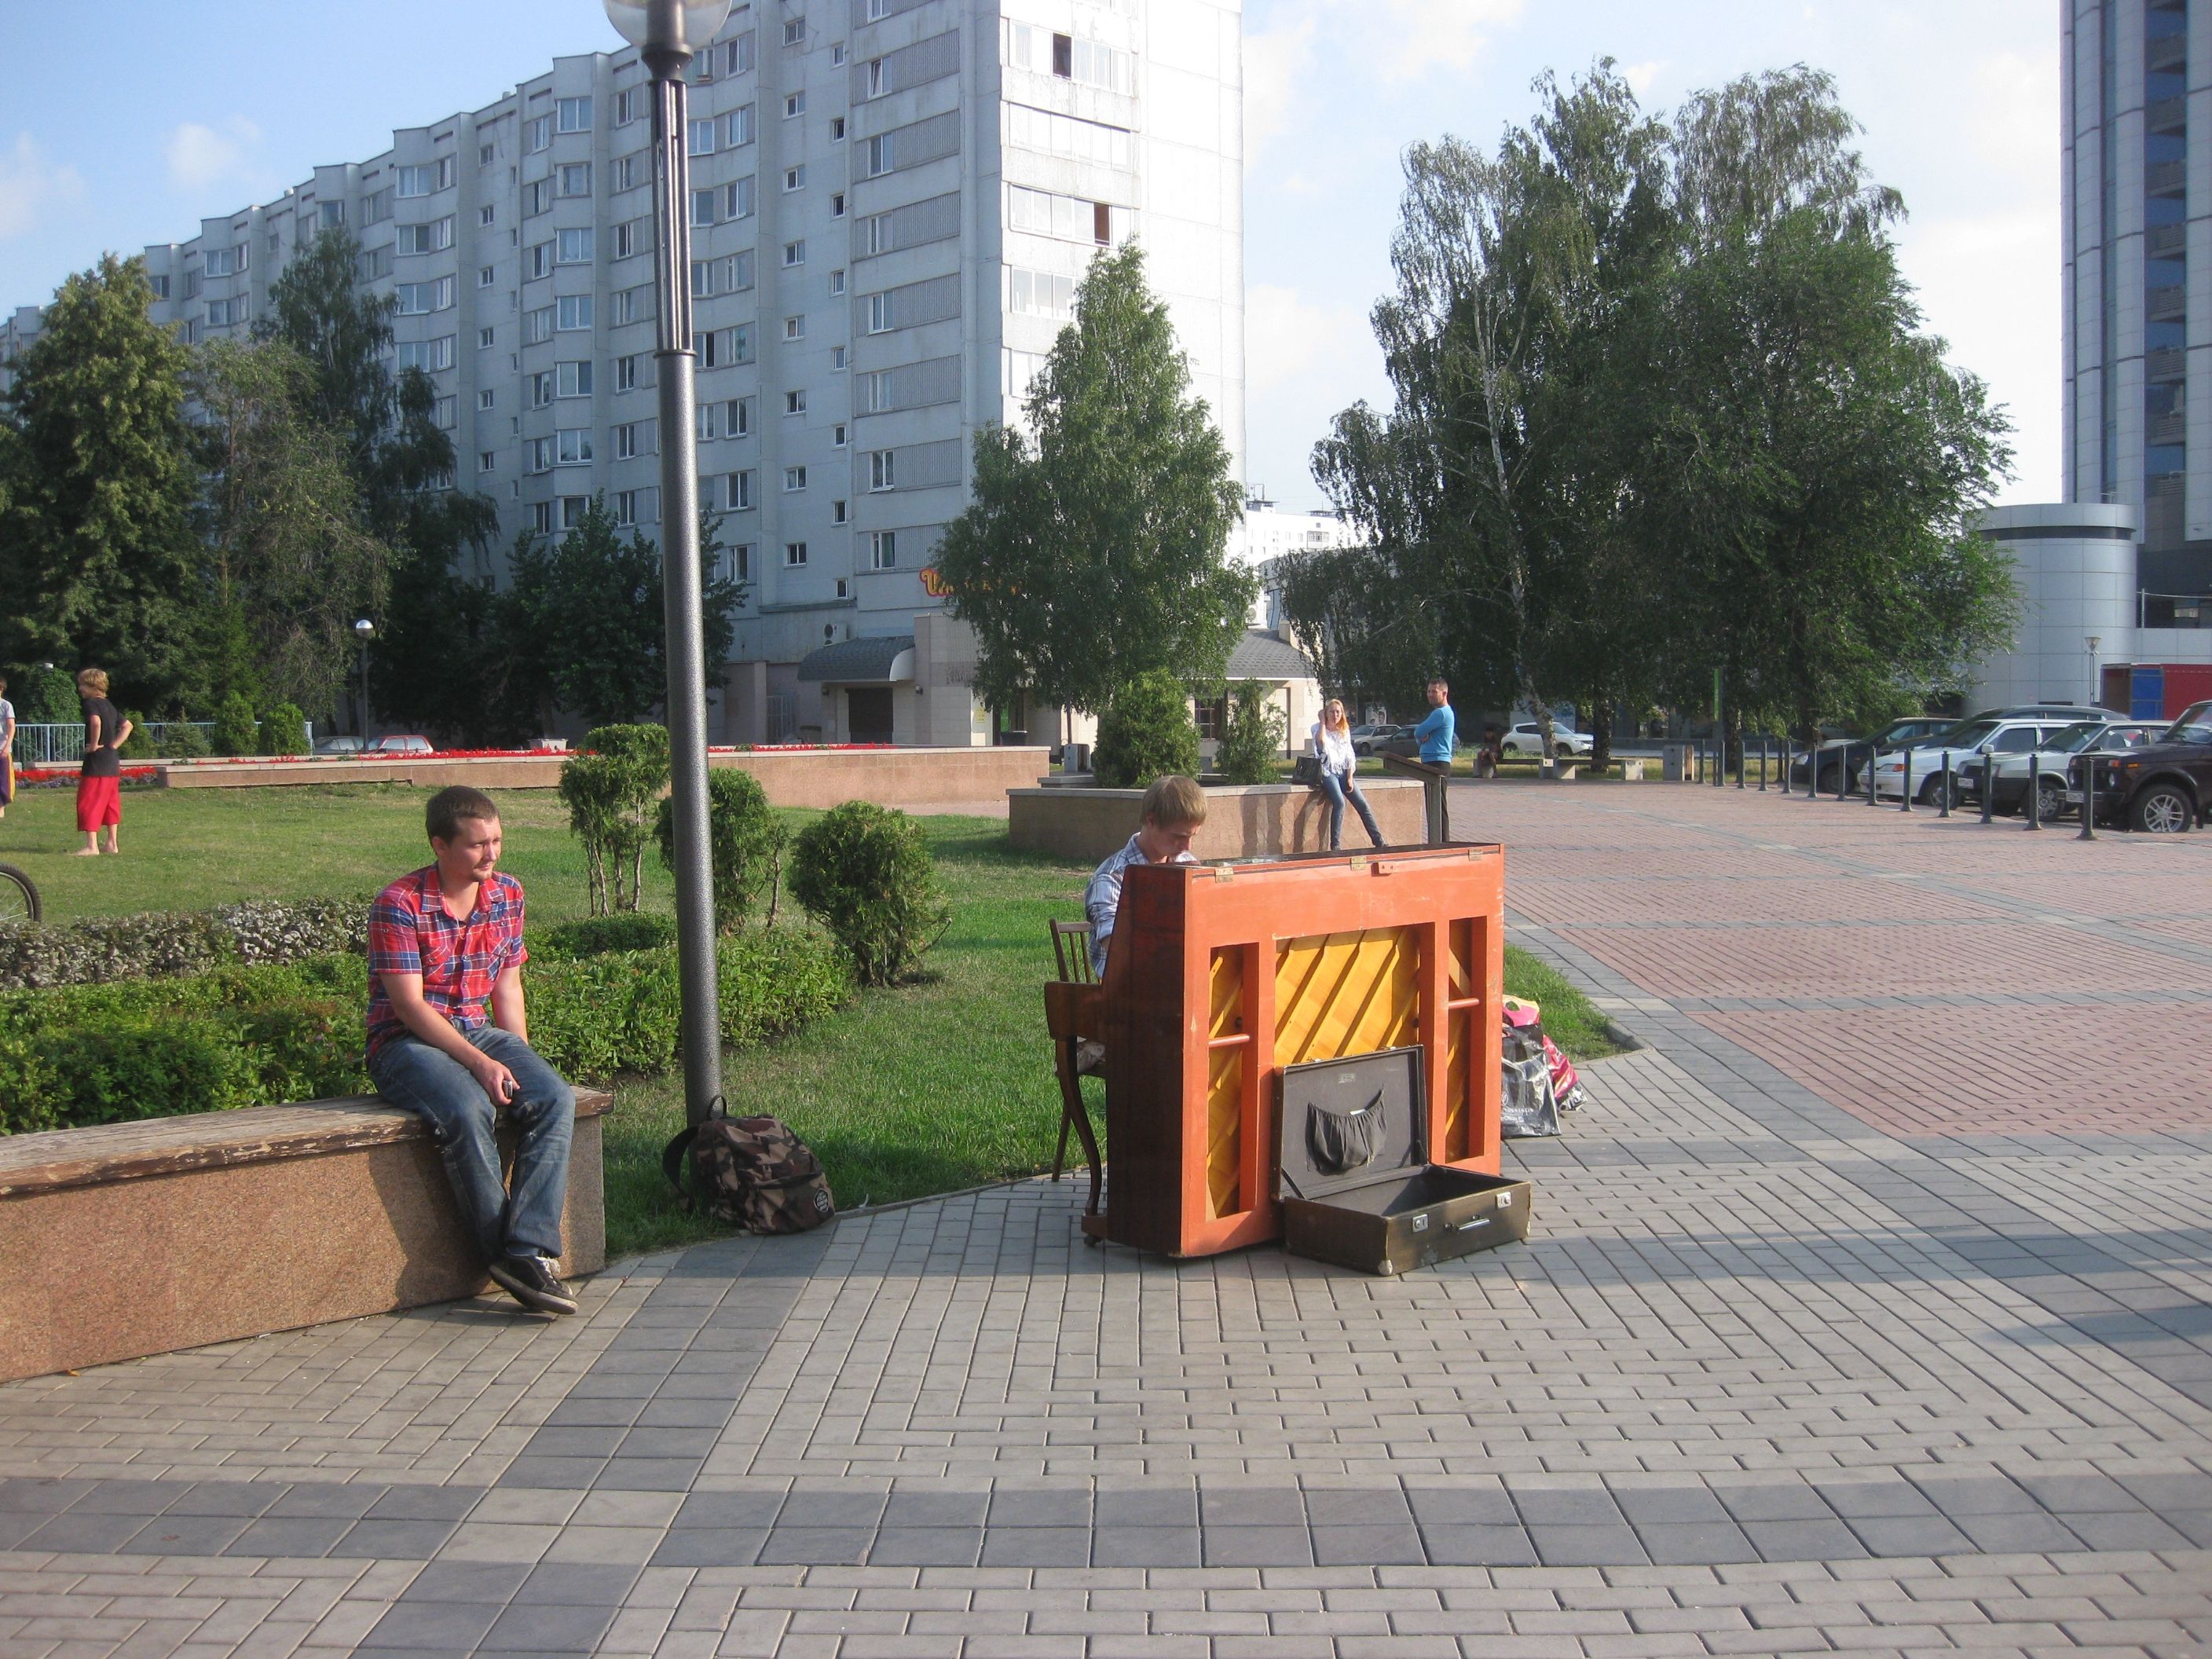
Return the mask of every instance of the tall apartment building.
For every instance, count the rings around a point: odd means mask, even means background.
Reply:
[[[1098,250],[1138,240],[1206,399],[1241,466],[1243,437],[1240,0],[763,0],[740,5],[690,71],[689,147],[701,499],[722,512],[729,572],[746,583],[718,738],[989,742],[993,720],[966,690],[973,643],[928,590],[931,548],[966,501],[972,436],[980,425],[1019,419],[1021,394],[1072,311],[1073,288]],[[428,372],[458,455],[457,484],[495,501],[503,532],[562,533],[602,490],[618,519],[658,535],[649,82],[634,50],[568,58],[483,108],[395,133],[390,150],[362,162],[320,167],[278,201],[205,222],[192,241],[146,249],[160,315],[193,341],[247,330],[287,260],[323,227],[344,224],[361,240],[363,286],[397,297],[396,362]],[[36,332],[31,309],[0,331],[0,359]]]

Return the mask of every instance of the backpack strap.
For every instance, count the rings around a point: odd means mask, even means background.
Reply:
[[[688,1125],[666,1145],[662,1156],[663,1174],[677,1192],[684,1211],[689,1213],[696,1207],[693,1199],[683,1179],[683,1162],[684,1155],[696,1141],[700,1125]],[[708,1120],[727,1119],[724,1096],[718,1095],[710,1102]]]

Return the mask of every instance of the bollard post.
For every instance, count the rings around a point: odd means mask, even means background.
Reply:
[[[1737,744],[1736,764],[1736,788],[1741,791],[1746,787],[1746,768],[1748,757],[1748,747],[1747,739],[1740,737]]]
[[[2097,839],[2094,829],[2095,801],[2095,753],[2092,750],[2085,752],[2083,762],[2084,768],[2081,811],[2081,827],[2076,840],[2091,841]]]
[[[1902,776],[1902,801],[1900,810],[1909,814],[1913,809],[1913,779],[1912,764],[1914,751],[1909,742],[1903,750],[1904,767]]]
[[[1759,787],[1759,793],[1766,793],[1768,787],[1767,778],[1769,760],[1770,738],[1768,734],[1762,731],[1760,754],[1760,781]]]
[[[1787,797],[1791,792],[1790,770],[1792,760],[1793,740],[1785,731],[1782,744],[1781,793]]]
[[[2039,775],[2039,750],[2030,750],[2026,808],[2027,829],[2032,831],[2041,830]]]
[[[1953,783],[1953,774],[1949,750],[1942,750],[1939,787],[1940,792],[1939,818],[1947,818],[1951,815]]]
[[[1837,799],[1839,804],[1846,799],[1848,787],[1848,761],[1851,745],[1846,741],[1840,745],[1838,751]]]
[[[1990,751],[1984,751],[1982,757],[1982,779],[1980,787],[1980,821],[1985,824],[1992,822],[1993,803],[1994,757]]]
[[[1868,760],[1863,779],[1865,787],[1867,804],[1872,808],[1880,805],[1875,780],[1875,766],[1878,757],[1875,743],[1869,739]]]

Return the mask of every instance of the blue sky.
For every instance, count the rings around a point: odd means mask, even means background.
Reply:
[[[1317,504],[1305,457],[1338,408],[1388,395],[1365,315],[1389,281],[1387,255],[1405,144],[1449,131],[1486,143],[1533,107],[1528,82],[1547,66],[1568,75],[1609,55],[1656,111],[1735,74],[1803,61],[1835,73],[1877,176],[1903,190],[1911,216],[1899,238],[1904,264],[1956,362],[1986,378],[2014,417],[2018,474],[2002,498],[2034,501],[2060,495],[2057,0],[1246,0],[1249,477],[1288,507]],[[605,48],[613,39],[599,0],[111,0],[102,4],[9,8],[0,58],[0,307],[37,301],[100,251],[190,236],[201,218],[274,196],[314,165],[362,157],[385,148],[391,131],[483,104],[557,55]],[[76,90],[69,71],[86,72],[95,95]]]

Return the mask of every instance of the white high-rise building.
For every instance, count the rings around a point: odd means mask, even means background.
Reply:
[[[966,690],[973,644],[927,590],[931,549],[965,501],[975,429],[1018,416],[1019,397],[1071,313],[1073,288],[1098,250],[1137,240],[1237,465],[1243,457],[1241,0],[787,0],[739,6],[690,73],[689,149],[702,501],[721,511],[732,572],[747,584],[717,739],[988,743],[992,717]],[[527,527],[557,535],[603,490],[618,518],[658,535],[650,124],[646,75],[634,50],[568,58],[483,108],[395,133],[390,150],[362,162],[322,167],[277,201],[204,222],[192,240],[146,249],[160,316],[192,341],[246,332],[288,260],[324,226],[345,225],[361,240],[363,286],[397,297],[396,362],[427,371],[458,455],[456,484],[492,498],[506,538]],[[36,334],[38,312],[25,308],[0,327],[0,361]]]

